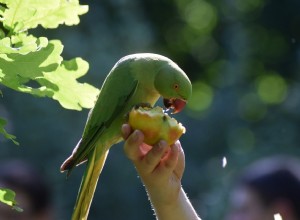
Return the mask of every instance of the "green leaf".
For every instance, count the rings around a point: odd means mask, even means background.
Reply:
[[[5,6],[4,8],[1,4],[0,7],[0,17],[1,15],[0,20],[1,21],[3,20],[2,16],[3,18],[3,14],[5,10]],[[1,1],[0,0],[0,2],[1,2]]]
[[[5,33],[0,27],[0,39],[4,38],[5,37]],[[1,23],[1,19],[0,17],[0,21]]]
[[[51,40],[47,45],[47,46],[39,50],[28,53],[24,55],[16,53],[4,54],[0,54],[0,83],[10,88],[20,92],[29,93],[41,97],[50,97],[58,101],[64,107],[68,109],[80,110],[83,108],[91,108],[94,104],[99,90],[88,84],[84,83],[80,83],[76,80],[87,73],[89,67],[87,62],[80,58],[76,58],[69,61],[62,62],[61,51],[62,53],[63,46],[59,40]]]
[[[0,40],[0,54],[6,54],[15,53],[22,54],[24,55],[29,53],[30,52],[34,52],[39,50],[42,48],[46,47],[48,44],[48,39],[44,37],[37,38],[31,35],[27,35],[24,33],[20,33],[22,34],[14,35],[11,37],[6,37]]]
[[[3,17],[5,18],[3,23],[5,28],[9,30],[13,33],[20,33],[32,28],[36,28],[38,25],[42,25],[45,28],[55,28],[62,24],[71,25],[75,25],[79,23],[79,18],[78,16],[83,14],[88,11],[88,6],[84,5],[80,5],[78,0],[43,0],[42,2],[39,0],[0,0],[3,3],[7,5],[7,9],[3,13]]]
[[[80,5],[78,0],[61,0],[58,7],[55,8],[51,10],[47,10],[47,13],[40,16],[37,21],[30,22],[26,22],[26,23],[30,28],[35,27],[35,23],[40,24],[45,28],[55,28],[59,25],[64,23],[65,24],[69,26],[78,24],[80,21],[78,15],[86,14],[88,10],[88,6],[84,6]]]
[[[10,206],[14,206],[12,205],[16,204],[15,197],[15,192],[11,190],[3,188],[0,188],[0,201]]]
[[[6,130],[4,128],[7,123],[6,120],[0,117],[0,132],[3,136],[4,134],[4,137],[11,140],[14,144],[19,145],[19,144],[16,140],[16,136],[10,134],[6,132]]]
[[[12,207],[14,209],[19,212],[22,212],[23,210],[23,209],[17,206],[17,201],[16,203],[15,196],[16,196],[15,192],[9,189],[4,188],[0,188],[0,202],[1,202],[7,205]]]
[[[48,95],[44,88],[36,88],[42,91],[35,93],[35,89],[31,87],[25,85],[31,80],[35,80],[39,77],[43,77],[43,72],[49,72],[53,71],[57,69],[62,60],[61,54],[63,47],[60,41],[51,41],[47,46],[38,51],[32,52],[25,55],[15,53],[7,54],[0,54],[0,64],[2,71],[2,77],[0,76],[0,83],[1,83],[10,88],[17,90],[17,91],[31,93],[37,95],[44,96]]]
[[[65,108],[79,110],[83,108],[91,108],[94,104],[99,90],[88,84],[84,83],[80,83],[76,80],[87,73],[89,67],[87,62],[80,58],[76,58],[69,61],[63,61],[61,54],[64,47],[59,40],[48,41],[45,37],[37,37],[27,34],[27,30],[41,25],[46,28],[56,28],[59,24],[73,25],[79,23],[79,15],[86,13],[89,7],[80,5],[78,0],[0,0],[7,7],[0,7],[0,17],[3,21],[3,27],[10,31],[7,35],[3,32],[0,42],[0,84],[20,92],[28,93],[40,97],[50,97],[56,100]]]
[[[88,63],[80,58],[76,58],[69,61],[65,61],[57,68],[55,72],[49,72],[44,74],[44,79],[45,79],[58,87],[53,90],[53,94],[52,98],[58,101],[65,108],[70,109],[81,110],[82,107],[87,108],[92,108],[95,102],[97,96],[99,92],[99,90],[92,86],[86,83],[78,83],[76,79],[84,75],[87,71],[89,67]]]

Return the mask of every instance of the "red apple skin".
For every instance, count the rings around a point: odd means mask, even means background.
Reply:
[[[154,145],[161,140],[167,141],[168,145],[174,144],[181,136],[185,132],[185,128],[182,124],[177,122],[175,119],[164,113],[162,108],[157,106],[153,108],[145,107],[133,108],[129,113],[128,122],[130,126],[131,126],[133,130],[140,130],[144,135],[144,142],[149,145]]]

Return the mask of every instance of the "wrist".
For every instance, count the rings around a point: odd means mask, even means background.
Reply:
[[[158,220],[170,220],[168,219],[177,220],[201,220],[197,215],[197,214],[190,202],[186,194],[182,188],[181,187],[178,191],[177,197],[169,200],[168,199],[166,203],[160,203],[163,201],[158,201],[152,200],[151,196],[149,195],[154,210]]]
[[[179,203],[180,203],[180,197],[181,191],[182,189],[180,185],[176,187],[169,187],[166,189],[162,188],[155,190],[157,189],[149,189],[149,187],[147,192],[151,202],[154,207],[158,207],[171,208],[175,206]]]

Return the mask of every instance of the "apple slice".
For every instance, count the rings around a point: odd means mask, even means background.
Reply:
[[[144,142],[149,145],[153,145],[162,140],[167,141],[168,145],[174,144],[181,136],[186,130],[184,126],[180,123],[178,123],[176,119],[171,117],[166,113],[165,113],[161,107],[157,106],[152,108],[148,107],[143,107],[133,108],[129,113],[128,122],[132,129],[136,130],[140,130],[144,135]]]

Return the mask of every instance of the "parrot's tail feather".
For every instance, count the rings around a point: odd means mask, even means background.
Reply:
[[[64,161],[60,168],[60,171],[63,172],[67,170],[70,170],[74,165],[73,157],[72,155]]]
[[[74,167],[78,166],[83,163],[87,161],[87,158],[85,157],[78,159],[77,151],[80,146],[82,142],[82,139],[80,139],[73,151],[71,155],[64,161],[60,168],[60,172],[68,171],[67,172],[67,177],[71,174],[71,170],[72,171]]]
[[[97,154],[97,148],[94,148],[96,149],[92,152],[92,154],[88,160],[87,167],[83,177],[77,198],[72,217],[72,220],[85,220],[87,219],[90,207],[96,187],[99,176],[100,175],[109,151],[108,150],[104,152],[99,156],[99,151]]]
[[[67,171],[67,177],[69,177],[74,167],[78,166],[87,161],[88,160],[85,160],[77,164],[75,164],[74,160],[72,156],[72,155],[64,161],[60,168],[60,172],[62,173],[66,171]]]

